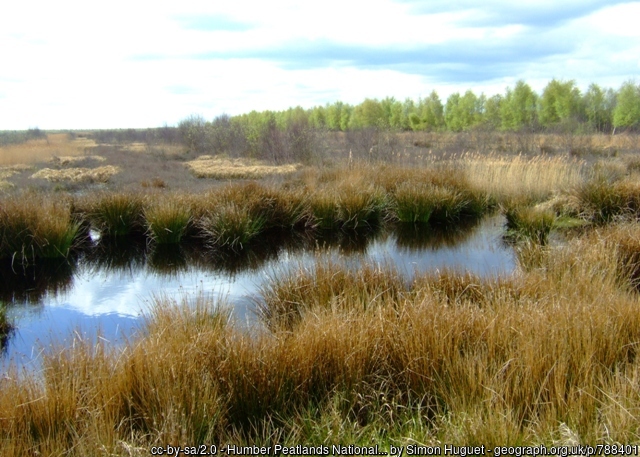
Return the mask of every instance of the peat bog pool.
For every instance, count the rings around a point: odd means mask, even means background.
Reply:
[[[9,318],[15,327],[4,343],[0,356],[0,376],[5,375],[10,366],[31,370],[39,368],[42,353],[69,343],[77,333],[89,340],[99,337],[113,344],[119,344],[134,337],[144,326],[144,319],[155,297],[187,298],[202,295],[220,298],[231,307],[236,324],[251,329],[260,324],[255,309],[260,288],[269,279],[301,266],[313,264],[318,255],[327,255],[356,266],[362,262],[373,262],[395,267],[409,279],[415,272],[447,268],[470,272],[483,276],[510,274],[515,268],[515,256],[512,248],[503,241],[504,221],[503,216],[490,216],[470,225],[438,230],[426,228],[407,227],[363,232],[334,232],[325,236],[309,238],[296,235],[264,237],[257,245],[238,253],[216,254],[206,253],[198,246],[183,246],[155,249],[144,241],[106,244],[96,240],[93,246],[72,259],[26,266],[7,264],[0,265],[0,301],[6,305]]]

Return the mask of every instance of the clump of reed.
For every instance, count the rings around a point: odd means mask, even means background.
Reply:
[[[542,244],[546,244],[550,233],[555,223],[556,217],[553,211],[549,209],[517,204],[506,205],[503,211],[506,218],[507,237],[515,240],[522,239],[530,240]]]
[[[140,233],[144,230],[144,201],[141,196],[128,193],[107,193],[94,197],[88,204],[87,215],[94,227],[101,232],[102,236],[107,237],[120,237]]]
[[[67,201],[54,201],[37,196],[24,195],[19,198],[15,197],[3,200],[0,210],[0,258],[11,258],[23,261],[30,259],[66,257],[72,248],[80,231],[80,223],[74,220],[71,213],[71,203]]]
[[[192,221],[189,207],[177,199],[173,198],[156,202],[147,207],[144,211],[144,216],[148,234],[153,241],[158,244],[175,244],[180,242],[187,231]]]

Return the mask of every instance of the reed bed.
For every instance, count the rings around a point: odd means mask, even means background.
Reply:
[[[427,273],[406,283],[396,271],[385,266],[367,265],[359,270],[319,257],[315,266],[274,278],[263,294],[269,331],[248,335],[231,326],[225,307],[199,296],[195,304],[160,298],[143,336],[121,349],[110,350],[101,342],[93,344],[77,341],[72,347],[48,353],[40,377],[11,375],[0,381],[0,450],[3,455],[96,455],[144,455],[150,445],[160,443],[309,444],[380,443],[384,447],[418,442],[433,445],[441,443],[495,445],[629,443],[640,442],[640,399],[637,388],[640,377],[640,361],[637,356],[640,328],[639,297],[620,279],[620,259],[609,244],[625,236],[622,228],[610,227],[577,237],[561,248],[537,246],[539,263],[514,276],[496,279],[449,271]]]
[[[531,202],[540,202],[548,199],[560,192],[567,191],[583,183],[586,176],[587,167],[583,161],[562,156],[549,156],[541,155],[530,157],[520,155],[516,156],[466,154],[452,160],[454,166],[460,169],[467,177],[471,186],[480,192],[488,194],[494,200],[500,202],[510,199],[527,200]]]

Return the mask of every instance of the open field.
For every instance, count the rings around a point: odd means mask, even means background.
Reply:
[[[247,444],[370,444],[480,445],[640,443],[640,312],[640,225],[640,140],[635,135],[576,136],[493,134],[378,133],[374,149],[365,132],[329,133],[316,140],[317,154],[290,161],[225,156],[224,151],[193,152],[173,143],[109,142],[57,137],[62,152],[27,160],[7,159],[0,171],[0,233],[0,257],[27,264],[51,257],[64,257],[81,248],[91,227],[104,238],[141,237],[155,244],[201,243],[203,250],[239,253],[273,229],[319,237],[323,233],[386,225],[447,227],[497,211],[504,213],[518,254],[518,272],[508,277],[484,278],[453,271],[429,272],[409,281],[386,265],[365,264],[355,271],[319,251],[316,261],[286,275],[274,275],[256,299],[265,328],[250,335],[230,325],[225,304],[201,295],[193,307],[160,293],[146,334],[117,349],[81,341],[48,353],[42,373],[11,373],[0,380],[0,455],[148,455],[150,445]],[[117,171],[101,179],[73,179],[79,169],[97,172],[105,166]],[[0,333],[9,331],[0,306]],[[85,144],[81,153],[69,153],[78,140]]]

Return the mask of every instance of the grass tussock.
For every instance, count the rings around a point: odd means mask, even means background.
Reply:
[[[604,224],[612,222],[617,219],[636,218],[640,215],[640,186],[635,179],[621,179],[613,181],[602,176],[596,176],[575,189],[573,195],[580,212],[580,216],[587,220],[596,224]]]
[[[191,224],[192,220],[189,207],[177,198],[156,202],[152,204],[144,210],[144,218],[148,234],[153,241],[158,244],[174,244],[179,243],[187,232]]]
[[[84,205],[87,216],[95,228],[100,231],[103,236],[108,237],[120,237],[141,232],[144,227],[144,200],[141,196],[127,193],[107,193],[90,198]]]
[[[226,179],[259,179],[271,175],[280,175],[292,173],[300,169],[301,164],[270,165],[261,161],[244,158],[239,158],[233,159],[220,156],[215,156],[203,155],[194,160],[186,163],[185,165],[190,168],[196,177],[201,178]]]
[[[336,183],[326,184],[316,188],[314,193],[309,198],[310,211],[313,217],[313,225],[321,229],[337,229],[354,230],[360,228],[376,226],[381,223],[386,207],[386,197],[380,189],[372,185],[364,185],[360,183],[352,183],[340,181]]]
[[[275,279],[263,292],[269,332],[246,335],[230,325],[227,314],[210,302],[177,303],[161,298],[143,336],[123,349],[107,350],[103,343],[80,343],[47,354],[41,378],[11,376],[3,379],[0,394],[0,447],[3,455],[22,455],[26,453],[84,455],[101,450],[118,455],[141,452],[153,443],[187,443],[233,442],[237,444],[316,444],[355,443],[406,444],[410,442],[499,445],[627,443],[640,441],[639,360],[637,356],[640,326],[638,295],[621,286],[616,253],[609,248],[614,232],[585,234],[558,248],[537,245],[539,263],[510,278],[494,279],[448,271],[421,275],[408,284],[389,268],[369,265],[358,271],[320,258],[313,268],[298,270]]]
[[[24,195],[24,196],[5,199],[0,207],[0,258],[11,258],[23,261],[30,259],[66,257],[69,253],[80,232],[80,223],[74,220],[70,201],[55,201],[36,196]]]
[[[208,245],[214,248],[218,247],[227,248],[234,250],[242,250],[263,231],[266,223],[264,216],[258,215],[251,212],[248,208],[233,202],[227,202],[218,207],[216,211],[207,216],[203,217],[200,221],[200,228]]]
[[[524,239],[533,241],[542,244],[546,244],[550,233],[554,225],[556,218],[554,212],[549,209],[529,206],[516,205],[514,206],[507,206],[503,211],[506,217],[507,237],[514,239]]]

